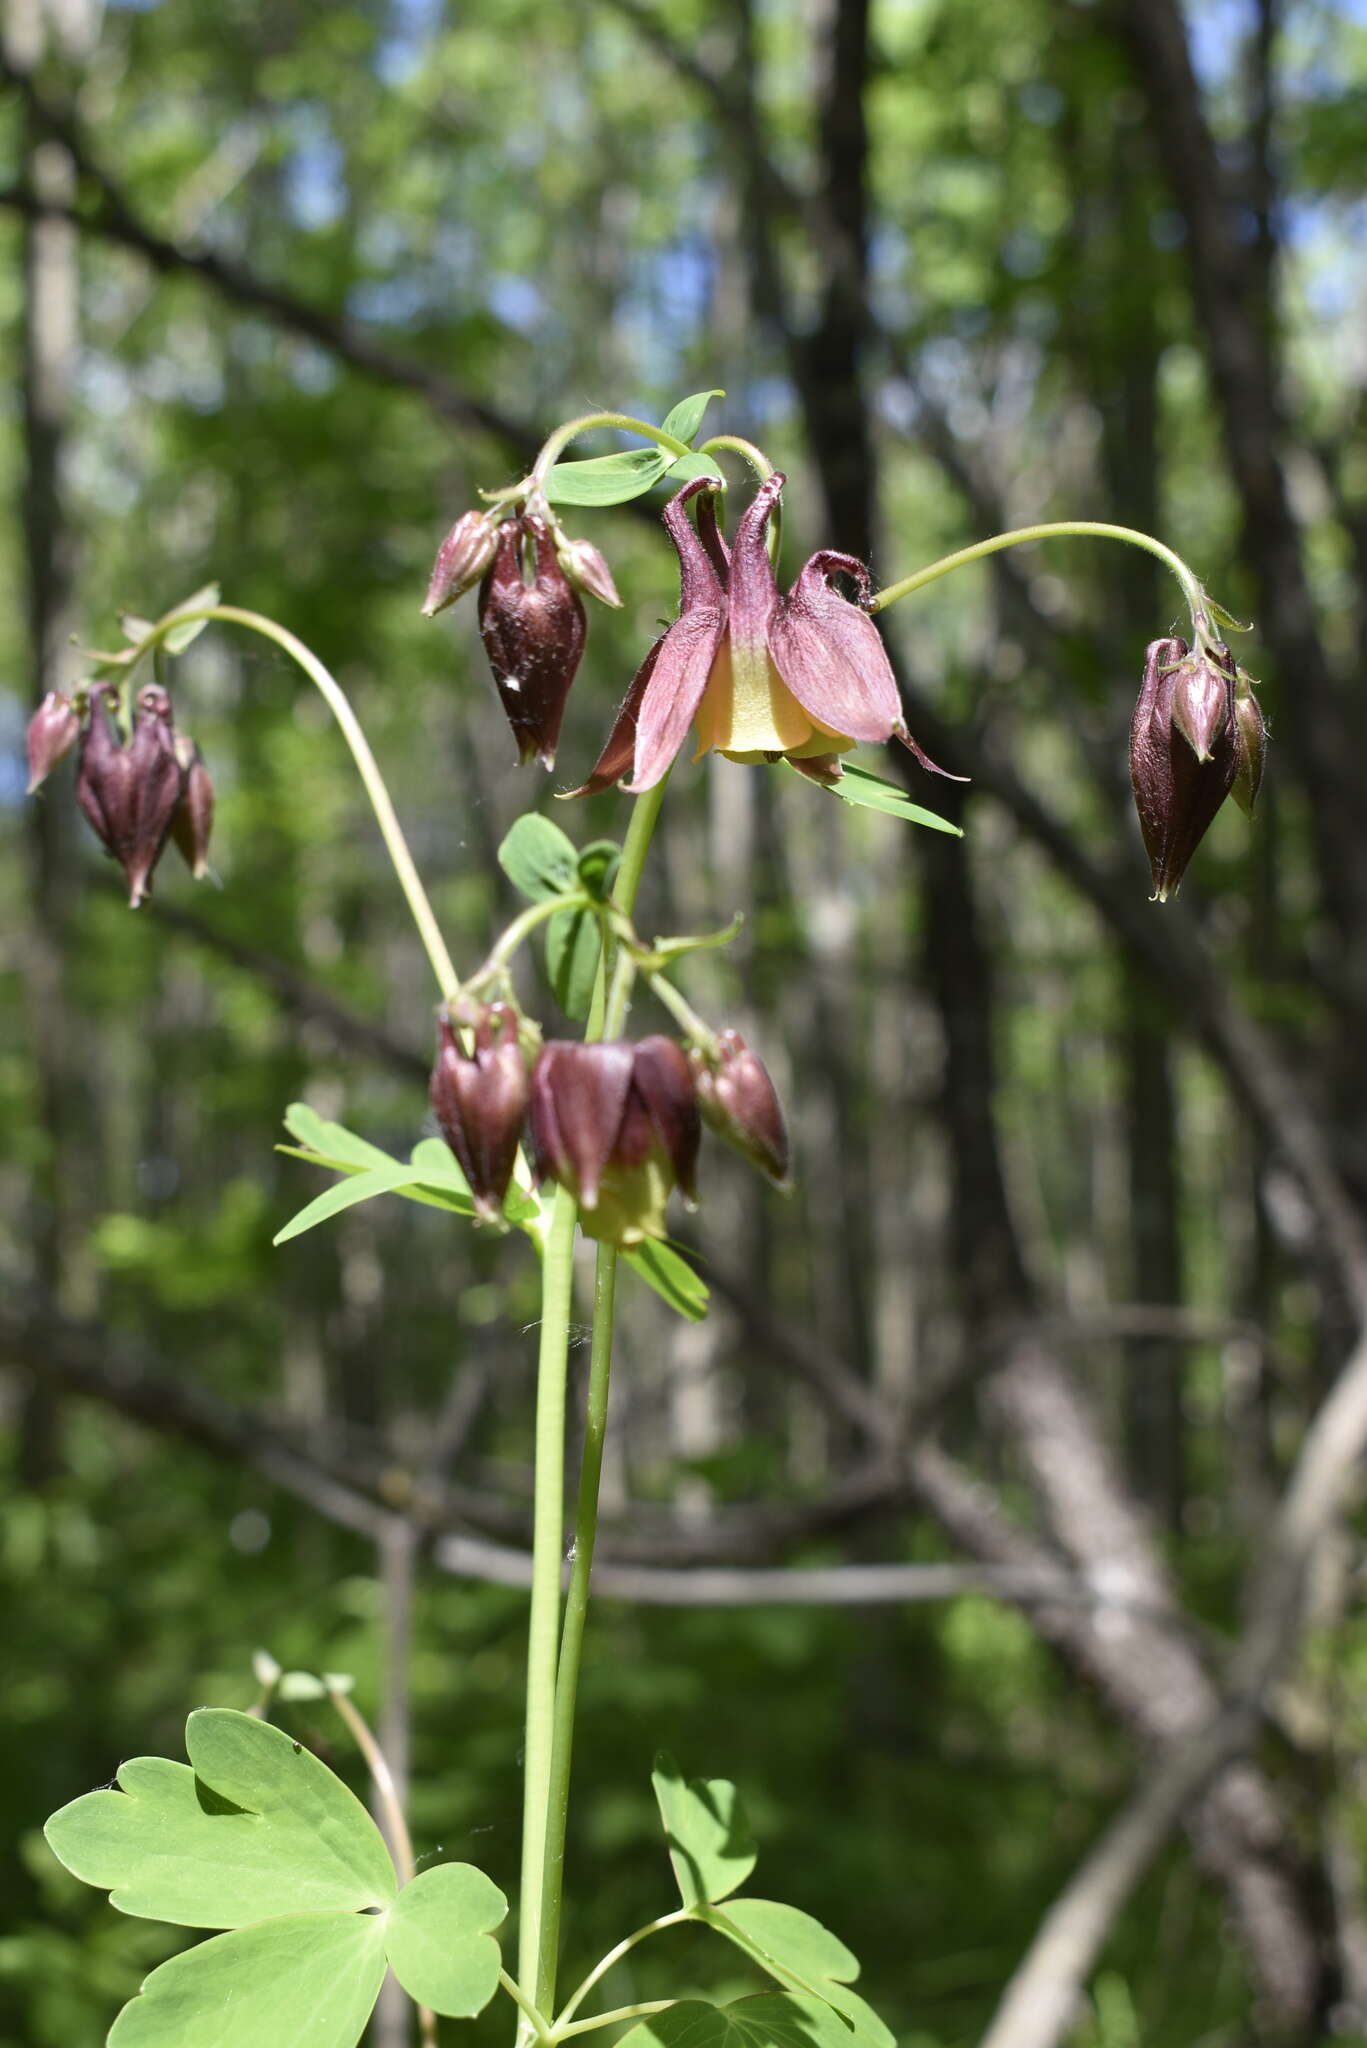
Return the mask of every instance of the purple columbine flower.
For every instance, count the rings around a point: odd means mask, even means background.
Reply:
[[[662,515],[681,564],[680,616],[649,651],[630,688],[599,761],[576,795],[594,793],[631,775],[626,788],[636,794],[659,783],[696,720],[697,755],[713,748],[741,762],[786,759],[814,779],[831,784],[842,774],[838,756],[857,743],[899,738],[926,768],[942,773],[910,736],[904,721],[899,693],[880,634],[863,608],[872,588],[866,567],[852,557],[825,550],[812,554],[788,594],[780,594],[766,544],[766,531],[786,479],[776,472],[760,488],[740,520],[730,551],[718,530],[710,480],[694,478],[671,499]],[[861,603],[848,601],[831,581],[841,574],[859,589]],[[700,492],[696,533],[684,510],[688,500]]]
[[[587,631],[583,603],[558,561],[554,536],[544,519],[524,513],[506,520],[498,529],[496,549],[479,590],[479,626],[499,694],[524,761],[537,756],[548,770],[553,766],[566,699],[582,655]],[[535,559],[529,579],[524,558],[529,546]]]
[[[1185,641],[1174,637],[1151,642],[1146,652],[1144,679],[1132,721],[1130,759],[1132,785],[1144,844],[1150,860],[1155,900],[1162,901],[1176,893],[1192,855],[1235,783],[1247,747],[1236,712],[1234,665],[1224,650],[1190,652]]]
[[[689,1055],[702,1115],[709,1128],[742,1154],[784,1192],[789,1188],[790,1147],[786,1123],[777,1092],[764,1064],[737,1031],[728,1028],[719,1034],[715,1058],[696,1048]]]
[[[77,794],[81,809],[108,852],[122,864],[129,885],[131,906],[137,908],[151,892],[151,876],[166,842],[183,789],[185,772],[177,755],[170,702],[164,689],[151,683],[139,691],[130,741],[121,744],[110,722],[99,691],[92,690],[90,722],[81,739]]]
[[[29,770],[28,794],[34,793],[75,743],[80,731],[80,717],[75,705],[62,693],[54,690],[47,692],[27,727],[27,750]]]
[[[473,1194],[477,1216],[485,1222],[500,1222],[512,1175],[528,1098],[527,1066],[518,1041],[518,1019],[511,1007],[500,1003],[480,1010],[473,1023],[473,1047],[468,1053],[461,1045],[446,1011],[439,1016],[439,1048],[430,1083],[430,1100],[445,1139],[458,1160]]]
[[[695,1196],[695,1171],[700,1138],[700,1115],[692,1074],[682,1048],[664,1036],[652,1036],[639,1041],[576,1042],[551,1040],[543,1048],[533,1069],[529,1105],[529,1133],[538,1177],[554,1179],[571,1190],[579,1204],[581,1226],[588,1235],[627,1246],[665,1234],[666,1200],[676,1184],[690,1202]]]
[[[184,734],[177,734],[175,741],[176,754],[184,772],[184,781],[180,800],[172,816],[171,835],[178,850],[196,881],[208,874],[208,849],[212,830],[215,802],[213,783],[197,743]]]

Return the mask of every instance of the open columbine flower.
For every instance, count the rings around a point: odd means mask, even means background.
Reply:
[[[694,478],[672,498],[662,514],[681,566],[680,616],[648,653],[631,685],[600,759],[576,796],[600,791],[632,774],[626,788],[636,794],[660,782],[696,719],[699,755],[712,748],[742,762],[786,758],[815,781],[835,782],[842,772],[838,756],[858,742],[899,738],[927,768],[938,770],[907,732],[895,679],[879,634],[868,614],[832,586],[835,574],[851,579],[865,602],[872,586],[866,566],[851,557],[823,549],[810,557],[787,596],[780,594],[766,544],[766,530],[786,480],[777,472],[761,486],[740,521],[729,552],[717,526],[711,482]],[[696,533],[684,509],[688,500],[700,492]]]

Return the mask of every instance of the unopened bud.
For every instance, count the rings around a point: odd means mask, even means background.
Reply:
[[[214,814],[214,791],[212,781],[197,744],[186,735],[176,735],[175,750],[184,774],[181,797],[172,818],[171,836],[196,881],[208,873],[208,849]]]
[[[472,508],[461,515],[439,547],[422,612],[430,617],[442,611],[480,581],[493,558],[498,538],[498,524],[488,513]]]
[[[108,852],[122,864],[128,882],[131,907],[137,907],[150,894],[152,874],[165,844],[182,791],[185,773],[177,756],[169,697],[159,685],[147,685],[139,692],[132,736],[126,746],[120,743],[102,703],[92,700],[91,720],[81,740],[77,795],[80,807]]]
[[[608,606],[620,608],[621,602],[608,562],[599,549],[587,540],[562,538],[557,544],[557,558],[567,577],[575,587],[595,597]]]
[[[524,514],[501,525],[494,557],[481,586],[479,602],[480,629],[501,701],[516,739],[522,762],[537,755],[548,770],[553,766],[566,699],[583,652],[587,626],[582,602],[558,563],[550,529],[540,517]],[[534,549],[535,567],[530,583],[524,572],[523,551],[528,544]]]
[[[29,771],[28,794],[35,792],[75,743],[80,731],[80,719],[75,707],[64,694],[49,690],[31,719],[27,729],[27,748]]]
[[[1207,663],[1223,688],[1223,715],[1210,716],[1206,685],[1196,683],[1185,642],[1171,637],[1151,643],[1147,651],[1144,679],[1132,722],[1130,756],[1131,777],[1144,844],[1150,860],[1155,898],[1161,902],[1176,892],[1189,861],[1235,781],[1240,759],[1233,676]],[[1186,725],[1179,723],[1175,704],[1181,692]],[[1202,757],[1197,747],[1204,737],[1207,752]]]
[[[659,1035],[638,1042],[618,1041],[585,1044],[553,1040],[544,1046],[533,1071],[529,1107],[529,1132],[538,1176],[557,1180],[576,1196],[585,1234],[628,1247],[650,1237],[664,1237],[667,1199],[675,1184],[692,1201],[701,1124],[693,1079],[681,1047]]]
[[[1255,695],[1253,682],[1241,668],[1236,674],[1235,717],[1238,766],[1230,794],[1247,816],[1252,815],[1261,784],[1265,760],[1267,729],[1264,717]]]
[[[1172,678],[1171,721],[1193,750],[1199,763],[1210,762],[1215,741],[1227,731],[1232,713],[1233,664],[1226,649],[1221,648],[1210,654],[1197,650],[1180,659]]]
[[[467,1053],[460,1044],[447,1013],[439,1018],[439,1048],[430,1083],[430,1100],[443,1136],[458,1160],[474,1198],[477,1215],[484,1221],[499,1222],[510,1183],[528,1099],[528,1069],[518,1042],[518,1018],[510,1007],[500,1004],[480,1011],[473,1025],[474,1049]]]
[[[790,1158],[789,1139],[782,1108],[766,1067],[737,1031],[729,1029],[720,1033],[715,1060],[696,1048],[689,1054],[701,1112],[709,1128],[743,1155],[781,1189],[787,1190]]]

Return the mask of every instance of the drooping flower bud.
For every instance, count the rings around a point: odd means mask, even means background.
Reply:
[[[184,774],[181,796],[172,818],[171,832],[175,845],[197,881],[208,873],[208,849],[214,814],[214,791],[212,781],[197,744],[185,734],[175,736],[175,750]]]
[[[738,1032],[730,1028],[720,1033],[715,1061],[696,1047],[689,1055],[703,1121],[717,1135],[730,1144],[781,1189],[787,1190],[790,1154],[789,1139],[782,1108],[767,1069]]]
[[[531,1077],[529,1129],[538,1176],[557,1180],[575,1195],[586,1235],[628,1246],[664,1234],[668,1195],[676,1184],[690,1202],[694,1199],[700,1118],[693,1078],[680,1046],[657,1035],[643,1040],[590,1043],[551,1041],[543,1047]]]
[[[131,907],[138,907],[151,892],[151,876],[165,844],[183,788],[184,771],[176,753],[170,702],[164,689],[152,683],[139,692],[132,736],[126,746],[120,743],[102,703],[92,702],[91,720],[81,740],[77,794],[79,805],[108,852],[122,864],[129,886]]]
[[[1266,748],[1266,722],[1255,695],[1252,679],[1240,668],[1236,671],[1235,712],[1238,765],[1230,794],[1246,815],[1252,816],[1262,779]]]
[[[1226,672],[1209,655],[1193,664],[1181,638],[1153,641],[1147,650],[1144,679],[1132,722],[1130,754],[1131,777],[1142,835],[1151,866],[1155,898],[1161,902],[1176,891],[1194,851],[1232,788],[1240,762],[1232,667]],[[1176,712],[1181,695],[1181,723]]]
[[[472,508],[461,515],[439,547],[422,611],[425,616],[435,616],[480,581],[493,558],[498,538],[498,524],[487,512]]]
[[[576,588],[595,597],[608,606],[620,608],[621,602],[608,562],[599,549],[586,539],[569,539],[562,536],[557,543],[557,558],[567,577]]]
[[[499,1004],[481,1009],[474,1022],[474,1048],[468,1053],[461,1045],[446,1011],[439,1016],[439,1048],[430,1083],[430,1101],[443,1135],[460,1164],[473,1195],[477,1215],[486,1222],[500,1222],[511,1177],[528,1100],[527,1066],[518,1042],[517,1015],[508,1005]]]
[[[516,738],[522,762],[537,755],[547,769],[553,767],[565,702],[583,651],[587,625],[583,605],[559,564],[551,531],[541,518],[525,514],[502,523],[494,557],[481,586],[479,602],[480,629],[502,703]],[[524,551],[529,544],[534,552],[534,571],[530,583],[524,571]]]
[[[27,749],[29,769],[28,794],[34,793],[72,747],[79,735],[80,719],[76,708],[64,694],[54,690],[47,693],[30,720],[27,730]]]

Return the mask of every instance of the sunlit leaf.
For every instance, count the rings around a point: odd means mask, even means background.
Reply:
[[[174,626],[165,633],[163,644],[166,650],[173,655],[181,653],[197,638],[209,621],[201,618],[188,620],[182,624]],[[220,586],[215,582],[202,587],[173,609],[177,612],[194,612],[217,606],[220,601]]]
[[[397,1889],[391,1861],[370,1815],[345,1785],[311,1752],[268,1723],[231,1710],[205,1709],[190,1715],[185,1734],[190,1767],[159,1757],[125,1762],[118,1774],[119,1789],[91,1792],[60,1810],[46,1825],[47,1840],[60,1861],[84,1882],[110,1890],[112,1903],[124,1913],[195,1927],[236,1927],[279,1914],[384,1906]]]
[[[710,455],[692,451],[671,463],[663,479],[671,488],[677,488],[687,481],[700,476],[708,477],[725,487],[726,478],[717,461]]]
[[[515,820],[496,853],[501,868],[515,887],[532,901],[543,901],[572,891],[576,888],[578,852],[573,843],[561,829],[539,813],[527,813]]]
[[[857,764],[845,763],[842,778],[830,788],[830,793],[850,804],[895,815],[906,821],[956,836],[963,836],[962,828],[911,801],[898,787]]]
[[[692,444],[711,400],[725,396],[724,390],[715,389],[690,395],[674,406],[662,423],[662,431],[681,441]]]
[[[670,1857],[685,1907],[720,1901],[738,1888],[755,1868],[756,1848],[737,1789],[729,1780],[685,1780],[675,1759],[665,1751],[657,1755],[652,1782],[665,1831]]]
[[[386,1972],[384,1917],[356,1914],[324,1913],[281,1917],[214,1937],[165,1963],[147,1978],[140,1993],[122,2009],[108,2037],[108,2048],[283,2048],[307,2042],[310,2048],[355,2048],[372,2011]]]
[[[547,923],[545,943],[547,971],[556,1000],[567,1017],[579,1023],[587,1018],[593,997],[600,950],[599,920],[592,909],[558,911]]]
[[[325,1120],[306,1103],[293,1103],[287,1107],[284,1117],[285,1126],[300,1144],[310,1151],[324,1156],[328,1163],[343,1163],[358,1169],[394,1163],[390,1155],[340,1124]]]
[[[688,1999],[637,2023],[618,2043],[619,2048],[686,2048],[857,2048],[857,2038],[851,2026],[823,2001],[794,1994],[763,1993],[720,2006]]]
[[[386,1950],[396,1977],[414,1999],[446,2017],[474,2017],[487,2005],[498,1986],[501,1954],[493,1933],[507,1915],[507,1899],[484,1873],[469,1864],[445,1863],[425,1870],[404,1887],[387,1917]]]
[[[558,463],[551,468],[545,484],[545,496],[554,504],[604,506],[627,502],[648,490],[664,471],[670,459],[666,451],[655,447],[628,451],[605,457]]]
[[[680,1315],[692,1322],[703,1321],[708,1311],[710,1291],[695,1269],[671,1246],[656,1239],[651,1239],[622,1251],[622,1259]]]
[[[826,2002],[849,2021],[860,2048],[896,2048],[892,2034],[850,1985],[859,1974],[859,1962],[838,1938],[811,1916],[785,1903],[744,1898],[698,1909],[698,1918],[726,1937],[779,1982]]]

